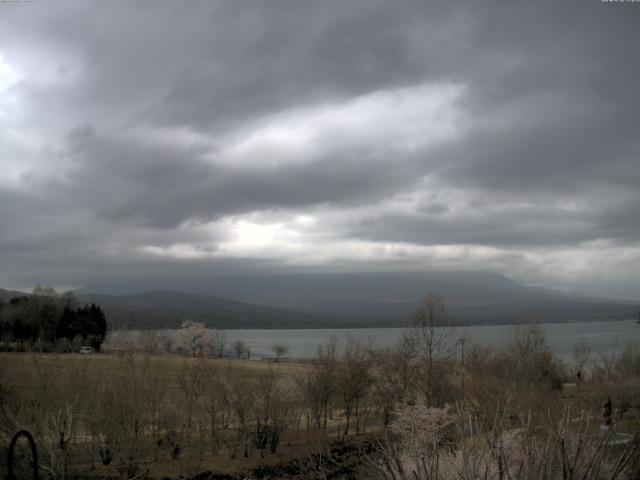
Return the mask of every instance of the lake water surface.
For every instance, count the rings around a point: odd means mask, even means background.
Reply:
[[[241,340],[249,346],[252,358],[261,358],[274,356],[269,348],[276,343],[285,344],[289,349],[287,356],[295,358],[307,358],[315,356],[319,346],[326,345],[333,337],[342,345],[349,336],[373,340],[377,346],[390,346],[396,343],[407,329],[401,328],[358,328],[356,329],[282,329],[272,330],[258,329],[236,330],[221,330],[227,343],[228,353],[231,353],[231,343],[236,340]],[[538,325],[545,333],[550,346],[558,356],[567,361],[571,360],[574,346],[582,341],[592,345],[594,356],[610,356],[620,351],[630,342],[640,343],[640,326],[633,320],[577,323],[543,324]],[[470,326],[453,328],[452,339],[463,336],[472,341],[485,345],[501,346],[513,337],[515,326],[507,325],[495,326]],[[115,344],[127,339],[133,341],[140,336],[141,331],[116,331],[109,334],[107,342]],[[176,330],[166,330],[161,332],[170,336],[179,344],[179,336]]]

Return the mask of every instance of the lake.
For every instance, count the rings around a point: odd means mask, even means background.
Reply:
[[[221,330],[227,343],[227,353],[232,354],[230,344],[236,340],[241,340],[249,346],[252,358],[272,357],[271,346],[276,343],[285,344],[289,350],[286,356],[296,358],[309,358],[316,355],[318,347],[327,344],[334,336],[340,345],[350,336],[373,340],[377,346],[390,346],[396,343],[407,329],[401,328],[359,328],[355,329],[284,329],[272,330],[258,329],[236,330]],[[633,320],[576,323],[546,324],[537,325],[545,332],[548,343],[555,353],[564,360],[571,361],[574,346],[581,342],[589,343],[593,349],[593,357],[610,356],[619,352],[630,342],[640,343],[640,326]],[[494,326],[469,326],[453,328],[452,338],[465,337],[472,341],[485,345],[501,346],[513,336],[516,327],[512,325],[496,325]],[[140,331],[119,331],[110,332],[106,343],[114,345],[126,340],[135,341],[141,333]],[[178,330],[163,330],[162,332],[178,341]]]

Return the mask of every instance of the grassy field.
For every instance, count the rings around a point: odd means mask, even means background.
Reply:
[[[184,431],[180,437],[181,452],[175,459],[169,449],[148,447],[137,452],[143,469],[150,468],[144,475],[157,478],[193,475],[204,470],[232,475],[261,466],[295,463],[302,468],[308,457],[326,451],[339,436],[340,414],[336,411],[325,432],[310,432],[299,412],[283,419],[289,424],[276,452],[268,452],[250,445],[244,452],[247,441],[240,447],[236,446],[239,427],[233,413],[238,413],[229,402],[243,403],[242,399],[226,399],[220,383],[206,384],[212,378],[225,379],[242,390],[248,405],[242,406],[254,420],[266,412],[260,412],[261,383],[266,379],[297,378],[309,370],[309,362],[244,360],[182,356],[173,354],[147,355],[142,353],[74,354],[5,353],[0,356],[0,381],[4,388],[2,403],[13,412],[14,430],[25,428],[34,433],[42,453],[55,457],[58,431],[68,430],[69,442],[63,468],[70,474],[87,474],[98,477],[123,477],[122,472],[114,471],[113,464],[104,466],[96,452],[96,434],[92,422],[106,403],[112,401],[110,392],[120,393],[117,387],[133,382],[140,388],[133,395],[120,398],[121,413],[118,408],[107,410],[115,422],[121,414],[128,425],[139,420],[148,422],[144,435],[133,434],[127,427],[114,433],[127,437],[135,436],[135,442],[148,444],[160,437],[150,432],[157,427],[144,411],[130,413],[130,404],[140,401],[149,406],[160,401],[164,406],[154,406],[153,416],[159,411]],[[203,416],[210,422],[213,415],[209,408],[218,408],[223,417],[219,421],[218,448],[202,447],[211,437],[199,429],[204,427]],[[355,442],[361,442],[369,436],[360,436]],[[124,447],[133,439],[124,438]],[[64,424],[65,418],[73,427]]]
[[[613,405],[611,417],[616,433],[633,437],[640,429],[640,349],[631,345],[619,357],[578,365],[562,364],[547,347],[540,332],[532,327],[501,350],[469,345],[464,365],[452,357],[433,360],[401,349],[378,350],[354,339],[339,356],[329,348],[313,361],[238,360],[135,352],[90,354],[0,353],[0,449],[4,449],[14,431],[24,428],[35,434],[43,476],[63,478],[75,475],[96,478],[193,478],[203,472],[216,472],[230,478],[377,478],[391,480],[437,478],[425,470],[424,458],[442,460],[435,469],[449,468],[460,479],[475,478],[470,472],[481,466],[495,473],[502,467],[530,469],[522,480],[567,478],[560,473],[568,466],[583,474],[589,469],[588,457],[597,458],[599,471],[584,478],[605,479],[623,457],[624,475],[640,467],[638,439],[625,446],[609,448],[602,443],[603,404],[610,398]],[[381,470],[379,460],[392,468],[389,472]],[[474,465],[463,465],[474,458]]]
[[[125,354],[121,353],[89,354],[26,353],[0,353],[0,363],[6,379],[18,385],[27,392],[32,391],[46,378],[72,382],[81,388],[81,382],[86,381],[88,387],[98,378],[106,378],[121,366]],[[259,375],[263,372],[270,371],[285,374],[304,371],[308,366],[308,362],[282,361],[270,361],[218,358],[207,358],[170,354],[148,356],[150,368],[160,372],[163,384],[169,389],[179,388],[179,379],[185,370],[196,365],[234,372],[243,376]],[[147,358],[143,353],[132,353],[134,359]]]

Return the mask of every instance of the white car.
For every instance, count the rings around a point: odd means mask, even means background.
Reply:
[[[94,351],[93,347],[82,346],[80,350],[80,353],[85,354],[89,354],[94,353]]]

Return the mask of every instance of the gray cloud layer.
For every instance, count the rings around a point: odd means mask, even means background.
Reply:
[[[63,2],[54,4],[36,1],[0,5],[0,166],[6,175],[0,181],[0,286],[19,287],[41,282],[79,286],[107,276],[200,275],[205,271],[287,268],[483,268],[501,271],[523,281],[605,294],[640,297],[639,153],[640,64],[637,60],[640,7],[635,3],[567,2],[333,2]]]

